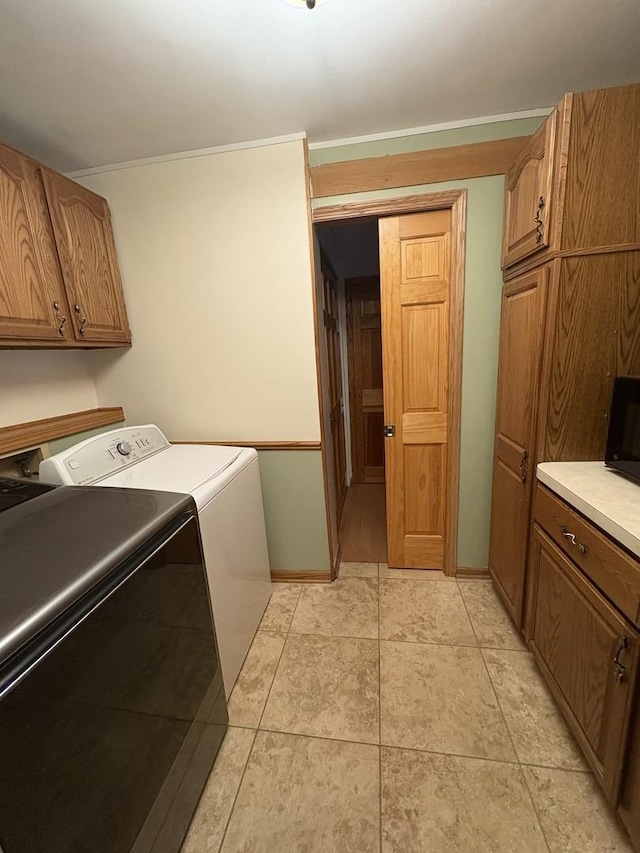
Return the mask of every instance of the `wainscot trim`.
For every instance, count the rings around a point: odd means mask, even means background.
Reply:
[[[124,421],[124,411],[120,406],[110,408],[99,408],[52,417],[35,421],[0,427],[0,455],[5,455],[18,451],[35,447],[51,440]]]
[[[335,162],[310,167],[313,199],[394,188],[415,186],[505,174],[530,137],[524,136],[377,157]]]
[[[320,441],[275,441],[271,442],[261,441],[249,441],[245,440],[239,441],[228,439],[229,440],[209,441],[172,441],[171,444],[179,444],[223,446],[229,446],[253,448],[259,451],[284,450],[319,450],[323,447]]]

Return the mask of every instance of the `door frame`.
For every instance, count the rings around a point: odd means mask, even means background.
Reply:
[[[359,465],[356,465],[359,455],[358,451],[363,449],[357,440],[357,421],[355,414],[357,409],[355,388],[356,384],[355,355],[355,345],[353,305],[353,295],[355,288],[359,285],[351,284],[350,291],[346,284],[358,282],[363,285],[377,283],[379,294],[380,288],[380,275],[376,276],[364,276],[345,279],[345,302],[347,321],[346,325],[347,333],[348,369],[348,389],[350,420],[352,483]],[[355,482],[363,483],[363,479]],[[384,479],[378,484],[384,484]]]
[[[459,499],[461,406],[464,282],[466,231],[467,189],[429,193],[366,201],[357,201],[325,206],[311,210],[310,228],[321,223],[337,223],[364,218],[376,218],[447,209],[451,209],[451,261],[448,376],[449,382],[449,404],[447,474],[448,483],[446,537],[444,561],[444,574],[450,576],[455,576],[457,572],[457,546]],[[322,455],[326,494],[328,490],[326,447],[327,437],[322,433]],[[316,342],[319,334],[318,319],[316,315]],[[320,396],[321,425],[322,421],[322,400]],[[334,577],[338,567],[334,564]],[[313,238],[310,246],[313,253]]]

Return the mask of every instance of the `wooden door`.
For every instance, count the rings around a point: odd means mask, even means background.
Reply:
[[[36,162],[0,144],[0,338],[12,340],[62,340],[66,339],[68,310],[40,174]]]
[[[554,111],[543,125],[532,137],[505,177],[505,206],[502,267],[508,267],[547,246],[550,238],[550,219],[553,166],[557,118],[557,111]]]
[[[48,169],[43,169],[43,176],[67,293],[73,314],[72,323],[76,339],[80,341],[129,342],[130,336],[108,205],[103,198],[70,180]]]
[[[503,288],[500,334],[496,423],[491,518],[489,569],[516,624],[521,626],[525,583],[525,572],[532,493],[536,416],[543,340],[548,266],[519,277]]]
[[[638,633],[607,601],[539,527],[534,525],[531,555],[531,597],[528,609],[527,634],[531,648],[551,688],[581,744],[598,780],[612,804],[616,805],[636,676],[638,649]]]
[[[449,334],[451,250],[451,213],[449,209],[382,219],[379,223],[380,240],[382,324],[385,425],[396,434],[385,439],[388,556],[389,565],[396,567],[444,569],[448,482]]]
[[[335,279],[325,271],[323,275],[324,297],[323,322],[325,331],[328,368],[329,392],[329,417],[333,450],[335,502],[337,513],[337,523],[339,524],[347,491],[346,473],[346,460],[341,351],[337,285]]]
[[[353,483],[384,483],[384,444],[383,431],[384,417],[383,400],[380,277],[346,279],[345,284],[346,291],[349,345],[349,378],[351,423]]]

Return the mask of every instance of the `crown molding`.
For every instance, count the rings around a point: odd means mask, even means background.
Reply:
[[[467,127],[530,118],[544,117],[552,113],[553,107],[546,107],[534,109],[460,120],[443,123],[359,136],[320,142],[309,142],[309,150],[317,150],[373,142],[409,136],[418,135]]]
[[[65,173],[66,177],[74,179],[102,173],[127,169],[142,166],[195,158],[209,155],[270,146],[304,140],[307,134],[303,132],[287,135],[197,149],[108,164]]]

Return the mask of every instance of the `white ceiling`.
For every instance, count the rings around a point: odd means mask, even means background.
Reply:
[[[640,80],[640,0],[332,0],[312,11],[293,8],[277,0],[0,0],[0,137],[61,169],[77,169],[101,164],[305,131],[313,142],[548,106],[566,91]]]

